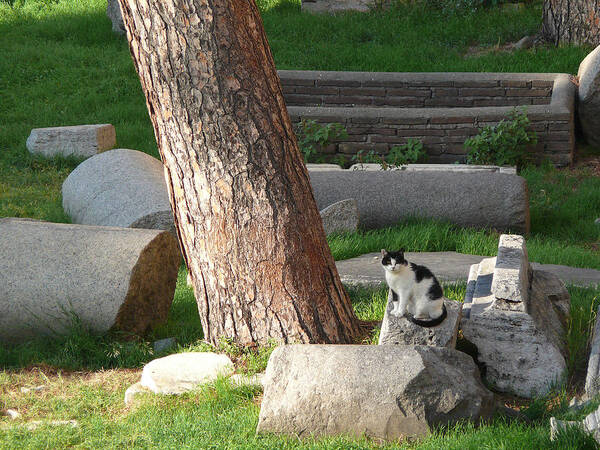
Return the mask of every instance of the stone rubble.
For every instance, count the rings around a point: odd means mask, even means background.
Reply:
[[[498,257],[484,259],[475,267],[471,267],[461,327],[465,339],[477,347],[479,362],[486,366],[485,378],[497,391],[510,393],[529,398],[545,394],[554,385],[562,381],[566,368],[567,350],[565,336],[570,304],[570,297],[563,284],[555,275],[543,271],[531,270],[528,262],[525,241],[519,236],[504,236],[500,237]]]

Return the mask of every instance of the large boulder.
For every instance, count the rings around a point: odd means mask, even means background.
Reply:
[[[277,348],[270,357],[264,380],[264,392],[257,431],[309,436],[334,435],[368,436],[389,440],[426,435],[434,429],[465,420],[477,420],[489,417],[493,410],[493,395],[481,383],[478,370],[470,356],[451,349],[425,346],[380,345],[290,345]]]
[[[526,397],[545,395],[555,384],[561,382],[565,373],[567,356],[566,333],[571,298],[563,284],[554,274],[530,269],[525,242],[520,236],[501,235],[498,256],[494,258],[486,258],[471,268],[464,304],[464,312],[461,326],[463,337],[477,347],[478,361],[485,366],[485,378],[496,390]]]
[[[99,125],[85,125],[41,128],[33,129],[30,134],[26,142],[27,149],[33,154],[39,154],[46,157],[62,156],[65,157],[71,156],[83,158],[87,158],[99,153],[113,148],[116,144],[116,133],[112,124],[101,124]]]
[[[166,320],[173,298],[180,259],[177,243],[170,233],[160,231],[50,223],[23,219],[0,218],[0,333],[0,341],[13,342],[34,336],[63,332],[71,326],[75,317],[89,330],[100,333],[113,329],[139,334]]]
[[[161,161],[140,151],[124,149],[116,149],[95,156],[81,163],[64,181],[62,188],[64,210],[71,218],[72,222],[81,224],[168,230],[174,233],[174,224]]]
[[[405,317],[398,317],[391,314],[393,307],[391,289],[388,293],[388,299],[386,309],[382,323],[379,338],[379,345],[428,345],[442,347],[455,348],[461,316],[462,304],[448,299],[444,297],[444,302],[447,312],[447,316],[442,323],[433,327],[425,327],[415,324]]]
[[[584,135],[589,144],[596,146],[600,146],[600,45],[581,62],[578,72],[579,82],[577,108],[579,121]]]
[[[348,198],[354,198],[357,202],[360,221],[359,226],[369,229],[392,226],[409,217],[421,217],[446,220],[462,226],[491,227],[500,230],[515,230],[527,233],[530,225],[528,193],[526,181],[520,176],[505,173],[487,172],[421,171],[359,171],[334,170],[332,171],[309,171],[312,187],[319,209]]]

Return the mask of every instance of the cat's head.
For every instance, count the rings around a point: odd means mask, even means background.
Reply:
[[[394,251],[388,251],[382,248],[381,253],[381,263],[384,269],[391,271],[396,271],[408,264],[404,257],[404,250]]]

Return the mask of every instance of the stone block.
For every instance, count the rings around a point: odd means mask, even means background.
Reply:
[[[84,327],[95,333],[102,333],[112,329],[138,334],[142,334],[166,320],[173,299],[180,259],[177,242],[170,233],[153,230],[147,230],[51,223],[20,219],[5,218],[0,221],[0,341],[13,342],[37,336],[66,332],[76,316]]]
[[[167,230],[175,234],[174,224],[161,161],[139,151],[124,149],[116,149],[95,156],[81,163],[64,181],[62,188],[64,210],[70,217],[73,223],[97,225]]]
[[[124,24],[120,7],[118,0],[108,0],[107,5],[107,15],[111,21],[112,25],[112,31],[119,34],[125,34],[126,30]]]
[[[264,391],[257,432],[288,434],[300,437],[347,435],[357,437],[367,436],[392,441],[423,436],[436,429],[466,420],[473,421],[488,418],[494,410],[493,395],[481,384],[478,371],[471,357],[452,349],[426,346],[380,345],[287,345],[276,348],[270,357],[264,380]]]
[[[516,230],[524,232],[529,231],[529,205],[526,181],[519,176],[502,173],[489,173],[485,172],[467,173],[447,171],[344,171],[310,171],[311,183],[317,204],[320,209],[341,200],[353,198],[357,201],[360,220],[359,226],[369,229],[392,226],[405,219],[413,216],[447,220],[462,226],[469,226],[482,228],[491,227],[500,230]]]
[[[382,323],[379,338],[379,345],[427,345],[440,347],[455,348],[460,320],[461,318],[462,304],[445,298],[444,302],[447,312],[447,317],[442,323],[434,327],[423,327],[413,323],[405,317],[398,317],[391,314],[390,312],[393,308],[391,297],[391,291],[389,291],[386,309]]]
[[[523,303],[523,311],[527,303],[531,272],[524,237],[519,235],[507,235],[505,234],[500,236],[498,250],[498,254],[495,265],[491,290],[493,295],[497,298],[501,299],[514,303]]]
[[[35,154],[39,154],[45,157],[63,156],[64,157],[72,156],[82,158],[87,158],[112,148],[116,145],[116,135],[114,127],[110,124],[101,124],[99,125],[85,125],[42,128],[37,128],[32,130],[27,140],[26,145],[30,153]]]

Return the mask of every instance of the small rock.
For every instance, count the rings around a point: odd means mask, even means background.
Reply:
[[[578,427],[584,429],[582,422],[576,421],[566,421],[558,420],[552,416],[550,419],[550,437],[551,441],[557,440],[557,435],[560,431],[564,431],[567,427],[571,427],[573,426]]]
[[[570,402],[569,405],[569,410],[576,412],[581,410],[585,408],[589,405],[591,404],[591,400],[585,400],[576,398],[578,397],[573,397]]]
[[[263,380],[265,373],[259,373],[253,375],[239,374],[235,374],[230,377],[232,384],[236,386],[263,386]]]
[[[124,401],[126,406],[132,405],[135,400],[135,397],[139,395],[139,394],[150,393],[151,391],[143,386],[142,386],[141,382],[138,382],[129,387],[126,391],[124,397]]]
[[[357,201],[353,199],[345,199],[337,202],[323,209],[320,213],[326,235],[338,232],[353,232],[357,231],[359,220]]]
[[[30,387],[21,387],[20,391],[22,392],[20,393],[25,393],[41,391],[41,390],[45,389],[45,385],[38,385],[40,386]]]
[[[514,48],[517,49],[528,49],[532,47],[535,43],[535,36],[526,36],[524,37],[514,44]]]
[[[62,156],[90,157],[96,154],[113,148],[116,144],[116,133],[113,125],[109,124],[102,124],[98,125],[85,125],[43,128],[33,129],[26,142],[26,146],[30,153],[36,154],[40,154],[45,157]]]
[[[461,317],[462,304],[445,298],[444,302],[447,312],[447,316],[442,323],[434,327],[423,327],[415,324],[405,317],[397,317],[389,314],[393,307],[391,299],[391,290],[388,293],[388,301],[384,318],[382,322],[379,340],[379,345],[425,345],[442,347],[455,348],[457,339],[458,329]]]
[[[140,384],[155,393],[168,394],[180,394],[191,390],[202,384],[215,380],[219,376],[230,376],[234,370],[233,362],[225,355],[208,352],[191,352],[175,354],[153,360],[144,367]]]
[[[25,424],[26,428],[31,431],[43,426],[47,425],[52,426],[70,426],[74,428],[80,426],[76,420],[62,420],[44,421],[38,420],[40,421],[32,421]]]
[[[107,15],[112,23],[112,31],[118,34],[125,34],[125,28],[120,7],[118,0],[108,0],[107,5]]]
[[[13,420],[14,420],[18,419],[21,415],[19,412],[13,409],[8,409],[4,411],[2,411],[2,415],[8,416],[9,417]]]
[[[154,353],[161,353],[165,351],[169,350],[175,346],[176,344],[176,339],[172,337],[168,338],[162,339],[156,341],[153,343],[153,347]]]
[[[600,226],[600,218],[597,218],[594,223],[599,226]]]

